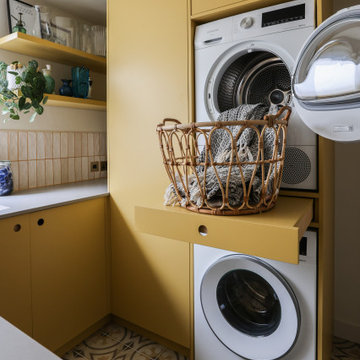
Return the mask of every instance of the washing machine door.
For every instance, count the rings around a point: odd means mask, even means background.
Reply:
[[[203,312],[210,327],[219,340],[230,350],[245,359],[260,360],[271,360],[281,358],[291,350],[297,339],[300,326],[300,312],[298,303],[294,293],[284,278],[272,267],[261,259],[246,255],[236,254],[223,257],[213,264],[206,272],[202,280],[200,293]]]
[[[305,43],[296,62],[295,70],[292,82],[292,90],[296,107],[299,115],[306,125],[316,133],[327,138],[337,141],[349,141],[360,140],[360,12],[360,6],[357,5],[340,11],[328,19],[315,30]]]

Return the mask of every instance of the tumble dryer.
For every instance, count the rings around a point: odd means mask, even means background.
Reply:
[[[230,109],[244,103],[261,103],[281,105],[293,105],[291,90],[291,79],[295,66],[295,62],[301,48],[314,29],[314,4],[312,0],[296,0],[287,3],[237,15],[201,25],[196,28],[195,39],[195,79],[196,121],[201,122],[216,120],[220,112]],[[300,119],[294,107],[289,124],[287,146],[282,187],[311,190],[317,190],[317,137]]]
[[[316,315],[317,293],[317,232],[307,231],[300,243],[300,264],[291,264],[227,251],[200,245],[194,245],[194,309],[195,343],[195,360],[240,360],[244,359],[259,360],[316,360]]]

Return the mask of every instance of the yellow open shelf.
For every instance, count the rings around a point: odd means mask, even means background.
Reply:
[[[91,99],[87,99],[72,97],[58,95],[52,94],[45,94],[48,96],[48,100],[45,106],[53,106],[73,108],[88,110],[106,111],[106,102],[104,101]]]
[[[26,55],[40,58],[72,66],[79,66],[83,65],[96,72],[105,73],[106,71],[106,58],[89,54],[80,50],[58,44],[26,34],[18,32],[1,37],[0,40],[0,49],[6,50]]]
[[[161,206],[155,207],[135,206],[135,220],[136,226],[141,232],[191,243],[195,243],[272,259],[292,263],[299,263],[299,241],[310,224],[313,216],[313,199],[286,197],[280,197],[275,207],[271,210],[261,214],[238,216],[216,216],[194,213],[182,208]],[[207,226],[207,236],[200,235],[198,230],[201,225]]]

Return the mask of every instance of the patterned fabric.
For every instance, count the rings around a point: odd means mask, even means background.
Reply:
[[[151,360],[187,360],[186,357],[151,340],[116,324],[111,323],[106,326],[85,340],[63,356],[63,360]]]
[[[256,165],[248,164],[241,166],[241,172],[238,166],[232,167],[230,177],[229,176],[229,166],[214,166],[208,167],[205,175],[204,166],[200,165],[196,168],[197,178],[194,174],[189,176],[189,185],[188,185],[190,201],[200,207],[202,203],[200,188],[203,188],[205,180],[206,197],[210,206],[217,207],[222,205],[222,197],[221,186],[224,190],[229,177],[229,204],[234,207],[240,206],[243,200],[244,195],[243,190],[243,179],[248,190],[254,170],[256,174],[253,180],[250,195],[250,203],[257,204],[260,200],[262,183],[261,178],[261,167]],[[263,104],[256,104],[254,105],[241,105],[235,108],[225,111],[219,115],[217,121],[224,121],[251,120],[262,119],[267,113],[276,114],[278,110],[277,106],[270,107]],[[227,130],[223,129],[217,129],[211,133],[211,156],[214,162],[220,163],[225,162],[230,162],[232,154],[232,140]],[[252,128],[246,128],[241,134],[237,141],[237,152],[240,161],[256,162],[258,155],[258,137],[256,131]],[[265,160],[272,158],[274,148],[275,132],[273,128],[266,128],[264,136],[264,156]],[[165,192],[165,205],[174,205],[178,200],[174,195],[176,192],[172,183]],[[177,187],[182,198],[181,205],[185,207],[187,200],[183,185],[184,180],[177,178]],[[235,140],[242,126],[229,126],[233,139]],[[268,190],[269,196],[272,191],[272,182],[274,175],[274,167],[270,176]],[[204,163],[206,158],[206,151],[204,148],[199,157],[199,163]],[[265,181],[266,179],[267,167],[265,167]],[[257,127],[261,133],[261,126]],[[210,161],[210,154],[208,154],[208,161]]]

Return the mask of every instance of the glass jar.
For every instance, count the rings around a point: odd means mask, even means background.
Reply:
[[[13,190],[13,181],[11,167],[11,162],[9,161],[0,161],[0,196],[10,195]]]

